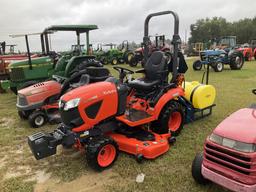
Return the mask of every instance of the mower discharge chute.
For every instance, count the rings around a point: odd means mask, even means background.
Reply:
[[[56,153],[56,147],[61,144],[65,147],[77,146],[78,147],[85,147],[86,153],[86,158],[89,166],[97,170],[102,170],[112,165],[116,159],[120,150],[134,155],[139,162],[144,158],[149,159],[153,159],[165,153],[169,150],[169,144],[175,141],[174,136],[178,135],[181,130],[186,119],[194,120],[191,112],[196,112],[191,102],[186,100],[184,90],[181,85],[182,81],[181,74],[186,72],[187,66],[183,56],[178,50],[178,46],[181,41],[179,34],[179,19],[177,13],[170,11],[165,11],[148,15],[145,21],[143,44],[144,46],[144,54],[145,68],[135,72],[144,74],[143,78],[132,80],[125,80],[126,76],[134,73],[133,71],[120,67],[114,67],[119,73],[119,80],[112,77],[103,82],[100,82],[80,87],[69,92],[62,96],[59,102],[61,118],[63,123],[55,130],[51,133],[37,133],[28,137],[28,143],[36,159],[41,159],[47,157]],[[172,42],[174,49],[173,58],[169,64],[166,55],[161,51],[155,51],[149,56],[149,45],[148,27],[149,21],[153,17],[167,14],[171,14],[174,18],[174,33]],[[171,81],[168,80],[169,71],[173,74]]]

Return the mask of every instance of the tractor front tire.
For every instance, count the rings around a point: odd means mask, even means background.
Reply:
[[[202,69],[202,62],[200,60],[196,60],[193,64],[193,69],[196,71],[198,71]]]
[[[93,169],[97,171],[103,171],[103,170],[112,166],[116,160],[118,156],[119,152],[117,143],[111,138],[106,136],[98,136],[89,141],[89,142],[86,148],[86,160],[88,165]]]
[[[31,127],[36,128],[38,128],[42,126],[47,122],[47,118],[46,114],[42,111],[35,111],[31,113],[28,117],[28,121]]]
[[[210,182],[208,181],[210,180],[205,179],[202,174],[202,168],[203,158],[203,154],[201,153],[197,153],[195,157],[192,164],[192,175],[195,181],[200,184],[205,185]]]
[[[20,119],[24,120],[28,119],[29,113],[24,111],[18,111],[18,115],[20,118]]]
[[[231,70],[240,70],[242,67],[244,63],[244,58],[242,53],[238,52],[239,53],[233,53],[230,58],[230,66]]]
[[[214,64],[213,67],[214,71],[217,72],[221,72],[223,70],[224,66],[224,64],[220,62],[218,62]]]
[[[118,63],[118,59],[117,58],[113,58],[112,60],[111,58],[111,64],[113,65],[117,65]]]
[[[136,58],[137,57],[133,56],[130,61],[129,64],[130,67],[136,67],[138,63]]]
[[[163,108],[159,116],[159,119],[155,121],[152,125],[152,130],[157,133],[162,134],[168,133],[170,132],[172,136],[178,136],[183,127],[185,115],[184,110],[181,104],[177,102],[172,100]]]

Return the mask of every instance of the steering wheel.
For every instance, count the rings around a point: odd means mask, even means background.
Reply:
[[[254,89],[253,88],[252,93],[256,95],[256,89]]]
[[[130,70],[126,68],[116,66],[112,68],[116,69],[115,70],[119,72],[119,79],[122,84],[123,82],[123,81],[127,74],[134,74],[134,71]]]

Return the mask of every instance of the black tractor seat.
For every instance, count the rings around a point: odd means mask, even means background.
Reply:
[[[90,83],[94,82],[103,81],[107,79],[109,76],[110,78],[110,73],[108,69],[103,67],[88,67],[86,70],[88,75],[90,76]]]
[[[131,81],[128,82],[128,86],[137,90],[146,91],[152,90],[162,83],[167,81],[168,75],[168,69],[167,60],[163,52],[161,51],[156,51],[154,52],[153,52],[147,61],[145,65],[145,69],[143,72],[145,73],[145,77]]]
[[[77,88],[81,86],[89,84],[90,80],[90,76],[87,74],[83,74],[81,77],[79,82],[71,84],[70,86],[72,89]]]

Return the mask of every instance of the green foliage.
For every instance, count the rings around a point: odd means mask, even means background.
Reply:
[[[256,27],[252,27],[256,25],[256,16],[252,19],[247,18],[239,20],[239,21],[232,22],[228,22],[225,18],[219,17],[214,17],[210,19],[209,18],[196,20],[196,23],[191,25],[190,27],[191,33],[191,37],[189,40],[190,43],[200,42],[209,43],[209,41],[222,36],[237,36],[237,43],[241,44],[244,43],[250,43],[251,39],[256,39]]]

